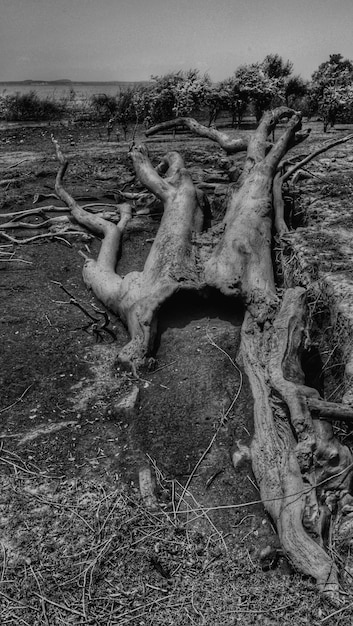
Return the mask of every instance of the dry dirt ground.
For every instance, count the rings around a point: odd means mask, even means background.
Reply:
[[[129,338],[120,320],[109,314],[108,320],[81,280],[81,251],[94,256],[99,248],[98,239],[66,235],[17,244],[3,236],[0,240],[1,340],[0,471],[0,624],[176,624],[352,624],[351,596],[340,612],[322,603],[311,582],[294,574],[277,548],[276,535],[261,505],[248,460],[233,468],[232,452],[250,441],[252,433],[252,402],[246,379],[237,363],[242,312],[214,293],[207,301],[189,295],[170,300],[161,311],[156,351],[157,367],[138,381],[113,367],[117,352]],[[350,371],[353,300],[352,276],[353,192],[353,164],[351,142],[323,154],[306,168],[315,176],[302,180],[286,193],[293,229],[278,277],[279,284],[304,284],[310,287],[313,331],[324,365],[326,396],[333,400],[350,399]],[[34,205],[35,195],[53,193],[57,164],[49,134],[53,132],[71,161],[65,186],[81,203],[115,204],[123,200],[119,191],[134,192],[138,189],[128,155],[128,143],[107,142],[101,127],[15,126],[1,130],[0,153],[0,209],[2,225],[10,219],[9,213],[61,203],[41,195]],[[186,134],[153,138],[146,141],[154,165],[171,148],[181,151],[196,184],[225,176],[226,160],[218,145]],[[142,269],[159,222],[161,206],[155,200],[144,215],[145,201],[133,203],[134,217],[125,233],[118,273]],[[325,136],[315,122],[311,138],[295,151],[302,155],[352,130],[341,126]],[[22,219],[35,227],[0,230],[18,240],[46,233],[38,227],[44,218],[38,215]],[[227,186],[218,181],[209,193],[214,218],[220,217]],[[351,574],[348,561],[344,582],[348,593]],[[154,504],[149,482],[150,470],[158,503]],[[342,437],[349,443],[349,430],[340,426]],[[137,396],[134,409],[126,408],[130,399]],[[313,366],[307,375],[319,375]]]

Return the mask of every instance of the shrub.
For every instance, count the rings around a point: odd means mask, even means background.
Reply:
[[[92,113],[93,118],[98,121],[107,121],[114,116],[117,110],[118,106],[116,98],[113,96],[108,95],[104,93],[99,94],[94,94],[90,99],[90,106]]]
[[[30,91],[29,93],[23,94],[19,93],[6,95],[2,98],[0,108],[0,116],[9,121],[36,121],[60,119],[63,115],[64,111],[64,106],[50,98],[41,99],[35,91]]]

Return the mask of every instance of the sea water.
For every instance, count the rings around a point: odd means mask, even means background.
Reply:
[[[131,82],[58,82],[39,82],[32,81],[28,82],[0,82],[0,96],[4,96],[17,93],[24,94],[35,91],[41,99],[48,98],[58,100],[69,98],[77,100],[85,100],[96,94],[104,94],[114,96],[141,83]]]

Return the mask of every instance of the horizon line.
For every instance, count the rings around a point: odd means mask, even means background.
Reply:
[[[151,79],[131,80],[84,80],[62,79],[52,79],[48,80],[44,79],[32,79],[10,80],[4,80],[0,79],[0,83],[83,83],[81,84],[88,83],[96,83],[94,84],[100,83],[105,84],[110,83],[114,84],[115,83],[132,83],[151,82]]]

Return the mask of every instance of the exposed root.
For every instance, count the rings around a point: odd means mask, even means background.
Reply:
[[[262,364],[265,355],[259,346],[263,345],[263,340],[249,316],[244,323],[242,334],[242,355],[244,366],[252,388],[255,403],[254,412],[255,435],[251,445],[253,468],[264,505],[276,524],[281,544],[286,555],[297,569],[315,578],[319,589],[337,601],[339,590],[336,567],[326,553],[305,531],[302,523],[305,507],[304,485],[298,461],[295,453],[296,445],[289,422],[285,416],[275,418],[265,369]]]
[[[285,291],[283,303],[270,328],[260,333],[250,317],[245,321],[242,333],[242,356],[252,389],[255,402],[255,436],[251,446],[253,466],[264,504],[277,526],[281,544],[287,556],[296,568],[315,577],[319,589],[333,601],[337,603],[340,597],[336,566],[323,547],[323,532],[328,520],[327,514],[340,508],[348,495],[352,463],[352,454],[336,440],[329,425],[317,426],[318,420],[312,420],[309,409],[310,404],[317,406],[320,401],[315,398],[315,391],[303,386],[303,375],[299,360],[305,336],[305,290],[298,288]],[[313,485],[306,495],[304,491],[305,485]],[[292,495],[302,492],[301,496]],[[352,499],[349,495],[349,506]]]

